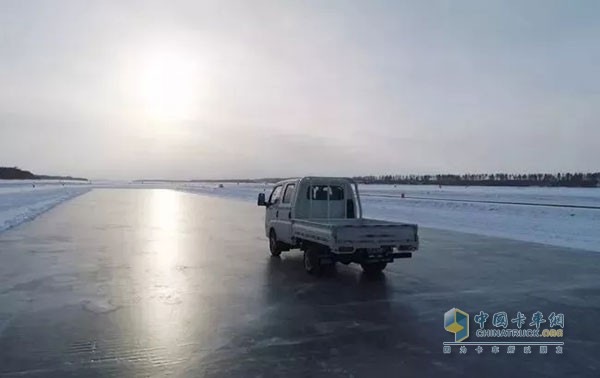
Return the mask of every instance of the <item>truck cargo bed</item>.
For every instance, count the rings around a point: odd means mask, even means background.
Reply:
[[[292,236],[297,239],[325,244],[335,253],[352,253],[355,249],[366,248],[396,248],[400,250],[413,250],[418,248],[418,226],[414,224],[408,224],[384,221],[365,218],[356,218],[354,219],[317,219],[305,220],[297,219],[292,221]]]

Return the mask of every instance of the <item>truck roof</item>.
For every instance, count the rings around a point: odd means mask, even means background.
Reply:
[[[346,177],[321,176],[302,176],[304,177],[291,178],[277,182],[275,185],[285,184],[293,182],[298,182],[306,180],[313,180],[318,182],[319,181],[333,181],[337,180],[348,181],[352,183],[355,181],[352,178]]]

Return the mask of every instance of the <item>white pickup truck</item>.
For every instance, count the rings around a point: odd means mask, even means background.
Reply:
[[[407,258],[412,256],[412,252],[418,249],[418,225],[383,221],[363,218],[361,203],[357,184],[352,179],[327,177],[305,177],[283,181],[276,183],[267,200],[264,193],[258,194],[258,206],[266,206],[265,227],[266,235],[269,239],[270,252],[274,256],[279,256],[282,251],[298,248],[304,251],[304,267],[310,274],[318,274],[324,269],[332,268],[337,261],[346,264],[353,262],[361,264],[365,273],[371,274],[380,272],[396,258]]]

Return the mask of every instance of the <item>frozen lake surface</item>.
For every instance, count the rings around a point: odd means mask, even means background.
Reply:
[[[365,217],[419,224],[421,226],[546,244],[600,252],[600,188],[480,187],[441,187],[425,185],[360,185]],[[159,182],[131,183],[114,181],[87,183],[47,181],[30,181],[0,181],[0,232],[32,218],[63,201],[84,193],[93,188],[164,188],[254,202],[259,192],[269,192],[273,186],[268,184],[203,183],[179,183]]]

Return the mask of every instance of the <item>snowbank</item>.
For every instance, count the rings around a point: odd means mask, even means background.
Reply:
[[[32,219],[62,202],[82,194],[90,190],[90,185],[86,183],[68,182],[61,182],[49,180],[26,180],[6,181],[0,180],[0,232]]]
[[[451,187],[391,185],[361,185],[360,189],[363,200],[364,213],[366,217],[419,224],[420,226],[534,242],[563,247],[569,247],[600,252],[600,188],[542,188],[484,187]],[[271,186],[260,184],[238,184],[224,183],[222,188],[217,184],[190,184],[180,185],[177,189],[192,192],[254,202],[258,193],[262,191],[269,192]]]

